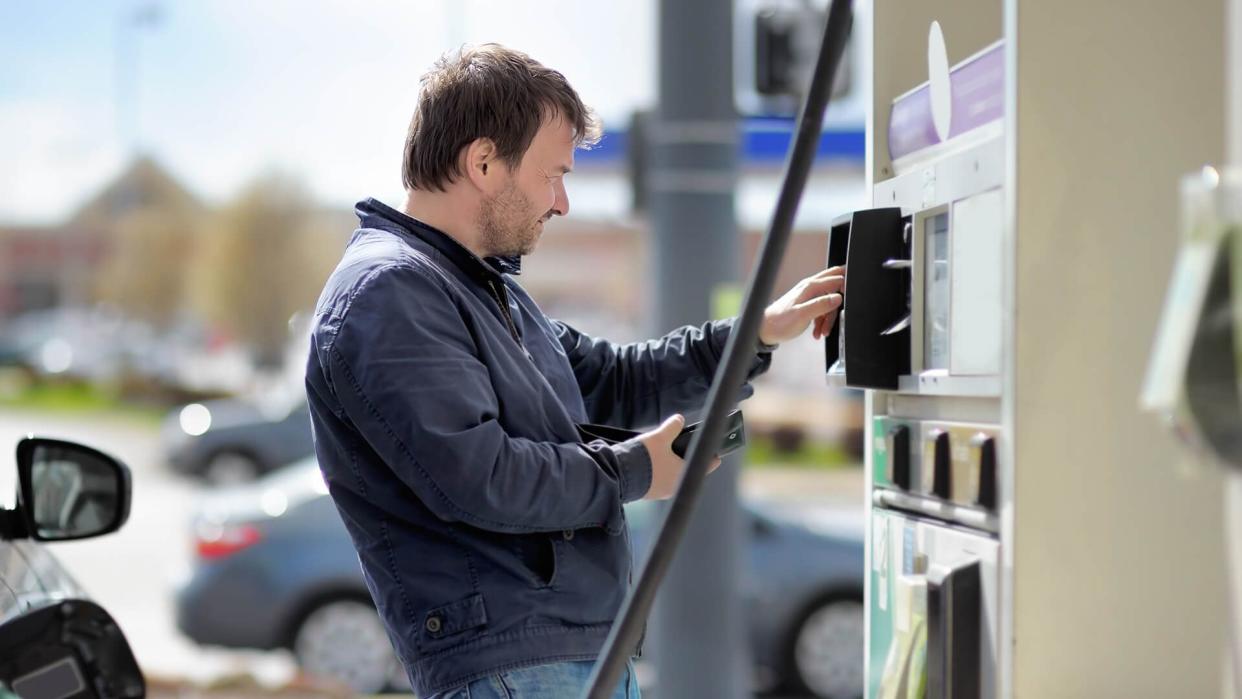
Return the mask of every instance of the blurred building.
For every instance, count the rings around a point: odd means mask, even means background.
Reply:
[[[79,305],[93,297],[95,273],[105,255],[105,241],[94,231],[71,228],[67,226],[43,227],[0,227],[0,322],[29,311],[44,310],[64,304]]]
[[[138,158],[118,177],[85,203],[65,223],[43,227],[0,225],[0,323],[27,312],[63,306],[87,306],[94,303],[102,269],[111,249],[113,228],[126,214],[144,207],[175,208],[201,212],[204,207],[195,197],[154,161],[148,158]]]

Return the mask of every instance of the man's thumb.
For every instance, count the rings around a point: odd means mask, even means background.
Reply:
[[[674,414],[665,420],[661,425],[659,429],[660,432],[670,434],[674,436],[684,427],[685,421],[684,417],[680,414]]]

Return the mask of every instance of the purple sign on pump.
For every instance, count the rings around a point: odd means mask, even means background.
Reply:
[[[949,75],[951,114],[948,138],[952,138],[1002,118],[1004,110],[1004,44],[997,43],[954,67]],[[933,117],[930,84],[924,84],[894,101],[889,121],[888,142],[890,159],[895,160],[941,142]]]
[[[891,113],[888,140],[890,159],[896,159],[939,142],[939,137],[934,127],[931,110],[930,89],[927,84],[910,93],[908,93],[894,102]]]

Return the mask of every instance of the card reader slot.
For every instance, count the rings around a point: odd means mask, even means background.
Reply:
[[[981,640],[980,625],[982,603],[980,569],[978,560],[956,566],[931,565],[927,573],[927,699],[980,699]]]
[[[910,373],[911,335],[909,320],[911,268],[898,265],[895,269],[887,263],[911,260],[911,242],[906,220],[899,208],[889,207],[854,212],[850,223],[847,256],[847,287],[852,304],[847,301],[846,310],[849,325],[844,335],[846,383],[852,387],[897,390],[900,376]]]

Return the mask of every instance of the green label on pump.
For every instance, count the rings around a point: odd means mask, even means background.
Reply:
[[[867,594],[869,605],[870,644],[868,650],[866,673],[867,679],[867,697],[875,697],[879,688],[885,663],[893,640],[892,617],[892,590],[891,583],[894,573],[891,556],[889,528],[890,524],[898,524],[890,516],[877,512],[872,516],[870,538],[872,546],[871,568],[869,575]]]
[[[880,487],[891,487],[892,483],[889,479],[888,459],[889,460],[887,441],[885,437],[888,429],[889,421],[886,417],[878,416],[873,418],[872,443],[873,485]]]
[[[899,515],[876,510],[871,519],[871,568],[868,579],[869,627],[870,642],[867,651],[866,676],[866,699],[921,699],[925,696],[927,679],[926,592],[925,564],[918,550],[914,521]]]

